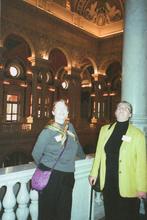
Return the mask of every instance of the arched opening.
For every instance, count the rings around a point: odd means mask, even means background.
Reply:
[[[21,37],[17,35],[13,34],[12,34],[8,36],[7,37],[4,42],[4,46],[6,50],[5,51],[4,57],[7,63],[12,61],[13,60],[17,60],[18,58],[23,61],[25,65],[29,65],[29,62],[28,57],[32,56],[31,55],[31,49],[27,42]]]
[[[4,46],[5,50],[4,57],[5,62],[4,63],[4,69],[2,77],[3,83],[3,103],[4,101],[3,108],[3,121],[7,123],[14,123],[12,124],[20,123],[25,115],[27,111],[26,110],[27,91],[28,83],[27,75],[27,71],[31,66],[31,64],[28,58],[31,56],[31,49],[25,39],[24,39],[20,36],[13,34],[9,34],[4,41]]]
[[[55,48],[51,50],[49,56],[49,63],[51,67],[55,72],[56,74],[60,68],[61,70],[61,67],[66,67],[67,65],[67,59],[65,55],[60,49],[56,48]]]
[[[68,73],[66,69],[66,68],[68,64],[67,58],[63,51],[57,48],[53,48],[55,49],[52,49],[49,55],[49,64],[52,69],[53,69],[54,73],[54,82],[56,89],[56,99],[58,99],[63,98],[67,100],[68,99],[68,95],[67,91],[68,87],[68,83],[66,79],[67,77],[68,79]]]

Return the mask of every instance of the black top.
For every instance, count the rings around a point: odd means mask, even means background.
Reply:
[[[117,122],[113,131],[105,146],[106,158],[106,174],[105,189],[109,189],[114,190],[112,189],[118,190],[118,165],[119,153],[120,147],[122,143],[122,136],[126,134],[128,128],[129,122],[130,121],[127,121],[123,122]]]

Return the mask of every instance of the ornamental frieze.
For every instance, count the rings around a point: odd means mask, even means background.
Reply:
[[[124,0],[84,0],[76,0],[75,2],[74,11],[76,12],[87,19],[88,20],[100,26],[108,24],[119,21],[123,19],[124,9]]]

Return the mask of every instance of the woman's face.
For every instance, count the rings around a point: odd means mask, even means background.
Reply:
[[[53,116],[54,115],[55,122],[61,124],[63,124],[67,118],[68,116],[68,112],[69,114],[68,109],[64,102],[60,102],[60,101],[56,103],[53,111],[52,112]]]
[[[130,110],[129,106],[125,103],[122,103],[118,104],[118,105],[116,109],[115,114],[117,121],[122,122],[127,121],[131,116]]]

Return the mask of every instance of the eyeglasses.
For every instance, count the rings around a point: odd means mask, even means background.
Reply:
[[[128,111],[130,112],[128,113],[131,113],[130,108],[126,106],[119,106],[118,105],[117,110]]]

